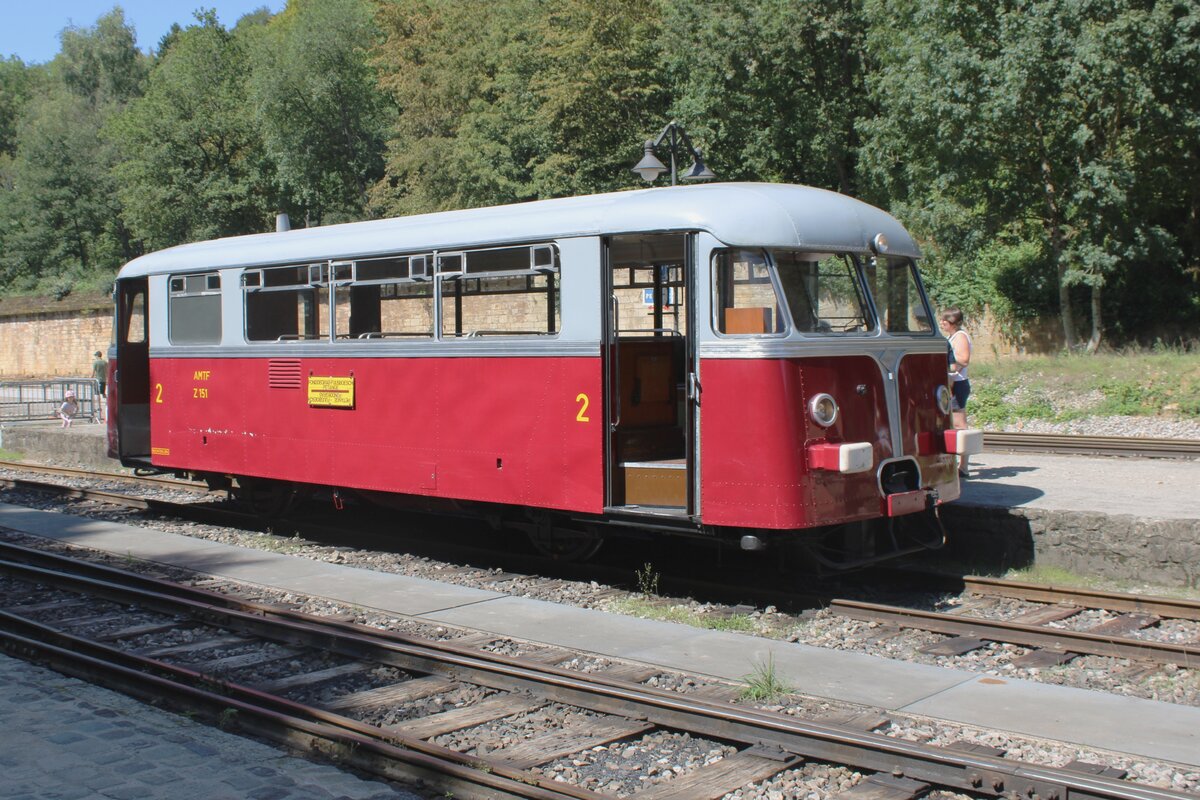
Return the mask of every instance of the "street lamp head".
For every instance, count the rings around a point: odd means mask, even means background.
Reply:
[[[694,160],[688,171],[682,176],[682,180],[693,181],[710,180],[716,177],[714,173],[706,166],[702,160],[701,153],[698,149],[693,151],[694,155]]]
[[[644,154],[642,158],[632,170],[640,176],[648,183],[651,183],[667,170],[666,166],[654,155],[654,145],[652,141],[646,141],[644,147]]]

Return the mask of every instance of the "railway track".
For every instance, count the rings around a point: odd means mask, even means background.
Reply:
[[[1191,795],[1131,784],[1099,765],[1075,764],[1061,770],[1006,759],[1000,751],[920,745],[855,728],[740,707],[641,686],[647,669],[621,665],[606,672],[584,673],[555,666],[579,654],[556,648],[522,660],[488,652],[462,642],[430,642],[225,596],[6,544],[0,548],[0,640],[5,650],[141,698],[204,715],[234,729],[317,752],[363,770],[465,796],[529,798],[608,798],[619,792],[653,800],[714,798],[813,761],[844,765],[863,775],[851,789],[830,793],[830,797],[912,799],[936,788],[988,797],[1166,800]],[[578,777],[595,758],[616,759],[635,741],[644,757],[624,767],[629,781],[622,786],[563,782],[554,765],[568,762]],[[658,744],[684,740],[720,754],[689,771],[651,779]],[[555,721],[513,740],[500,733],[540,713]],[[456,695],[473,700],[448,707],[430,699]]]
[[[1125,456],[1129,457],[1191,459],[1200,458],[1200,440],[1163,439],[1128,437],[1091,436],[1013,432],[989,432],[984,433],[984,447],[986,451],[999,452],[1024,452],[1097,456]]]
[[[155,475],[141,475],[120,473],[81,468],[61,467],[12,461],[0,460],[0,469],[28,472],[79,480],[100,480],[140,486],[153,486],[165,489],[185,491],[201,494],[209,493],[209,489],[205,484],[173,478],[169,478]]]
[[[981,598],[1003,597],[1024,601],[1032,606],[1012,619],[992,619],[973,616],[979,607],[968,603],[951,613],[937,612],[847,600],[833,600],[830,609],[852,619],[877,623],[897,629],[917,629],[941,634],[947,637],[920,650],[933,655],[958,656],[997,642],[1026,646],[1032,650],[1012,662],[1014,666],[1039,668],[1060,665],[1084,654],[1129,659],[1138,669],[1152,669],[1165,664],[1188,666],[1200,663],[1200,644],[1160,641],[1137,634],[1154,628],[1165,620],[1184,620],[1200,624],[1200,602],[1162,597],[1145,597],[1083,589],[1066,588],[968,576],[964,580],[964,591]],[[1088,609],[1109,612],[1105,620],[1089,627],[1069,627]]]
[[[275,532],[294,533],[314,542],[352,542],[369,549],[398,549],[460,564],[488,564],[510,575],[552,575],[559,579],[597,582],[613,586],[635,586],[642,560],[631,567],[616,566],[595,562],[568,563],[548,558],[530,550],[508,551],[492,543],[473,544],[477,537],[447,537],[419,522],[410,527],[395,525],[394,516],[389,515],[382,526],[384,533],[373,533],[369,515],[355,517],[353,524],[318,513],[271,519],[268,523],[261,517],[225,504],[201,503],[143,496],[144,477],[116,476],[131,487],[127,491],[93,488],[18,477],[0,478],[0,486],[60,497],[109,503],[152,512],[193,522],[261,532],[269,527]],[[664,575],[662,590],[676,594],[703,596],[735,605],[750,602],[808,608],[822,599],[811,593],[789,593],[761,582],[740,586],[682,575]],[[109,480],[109,474],[77,470],[46,469],[0,461],[0,468],[68,479],[80,483]],[[155,488],[171,490],[177,488],[189,493],[206,491],[201,485],[153,478]]]

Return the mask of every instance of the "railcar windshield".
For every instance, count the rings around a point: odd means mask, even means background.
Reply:
[[[855,260],[849,254],[824,254],[798,251],[774,250],[771,254],[786,303],[795,329],[805,333],[837,334],[866,332],[872,329],[873,321],[864,294]]]
[[[881,256],[865,260],[864,269],[866,280],[884,329],[891,333],[931,333],[934,328],[929,307],[920,286],[915,265],[911,259],[905,258]]]

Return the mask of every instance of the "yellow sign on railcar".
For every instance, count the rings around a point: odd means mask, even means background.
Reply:
[[[308,403],[310,407],[320,407],[353,408],[355,404],[355,381],[354,376],[310,376],[308,378]]]

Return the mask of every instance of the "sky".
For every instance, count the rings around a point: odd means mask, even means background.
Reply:
[[[59,34],[65,28],[73,26],[83,28],[93,27],[98,19],[118,5],[124,10],[126,20],[135,30],[138,48],[145,52],[155,47],[175,21],[184,27],[194,22],[193,11],[203,7],[215,10],[221,23],[231,28],[241,16],[264,6],[273,12],[282,11],[287,0],[0,0],[0,57],[18,56],[26,65],[51,61],[60,50]]]

